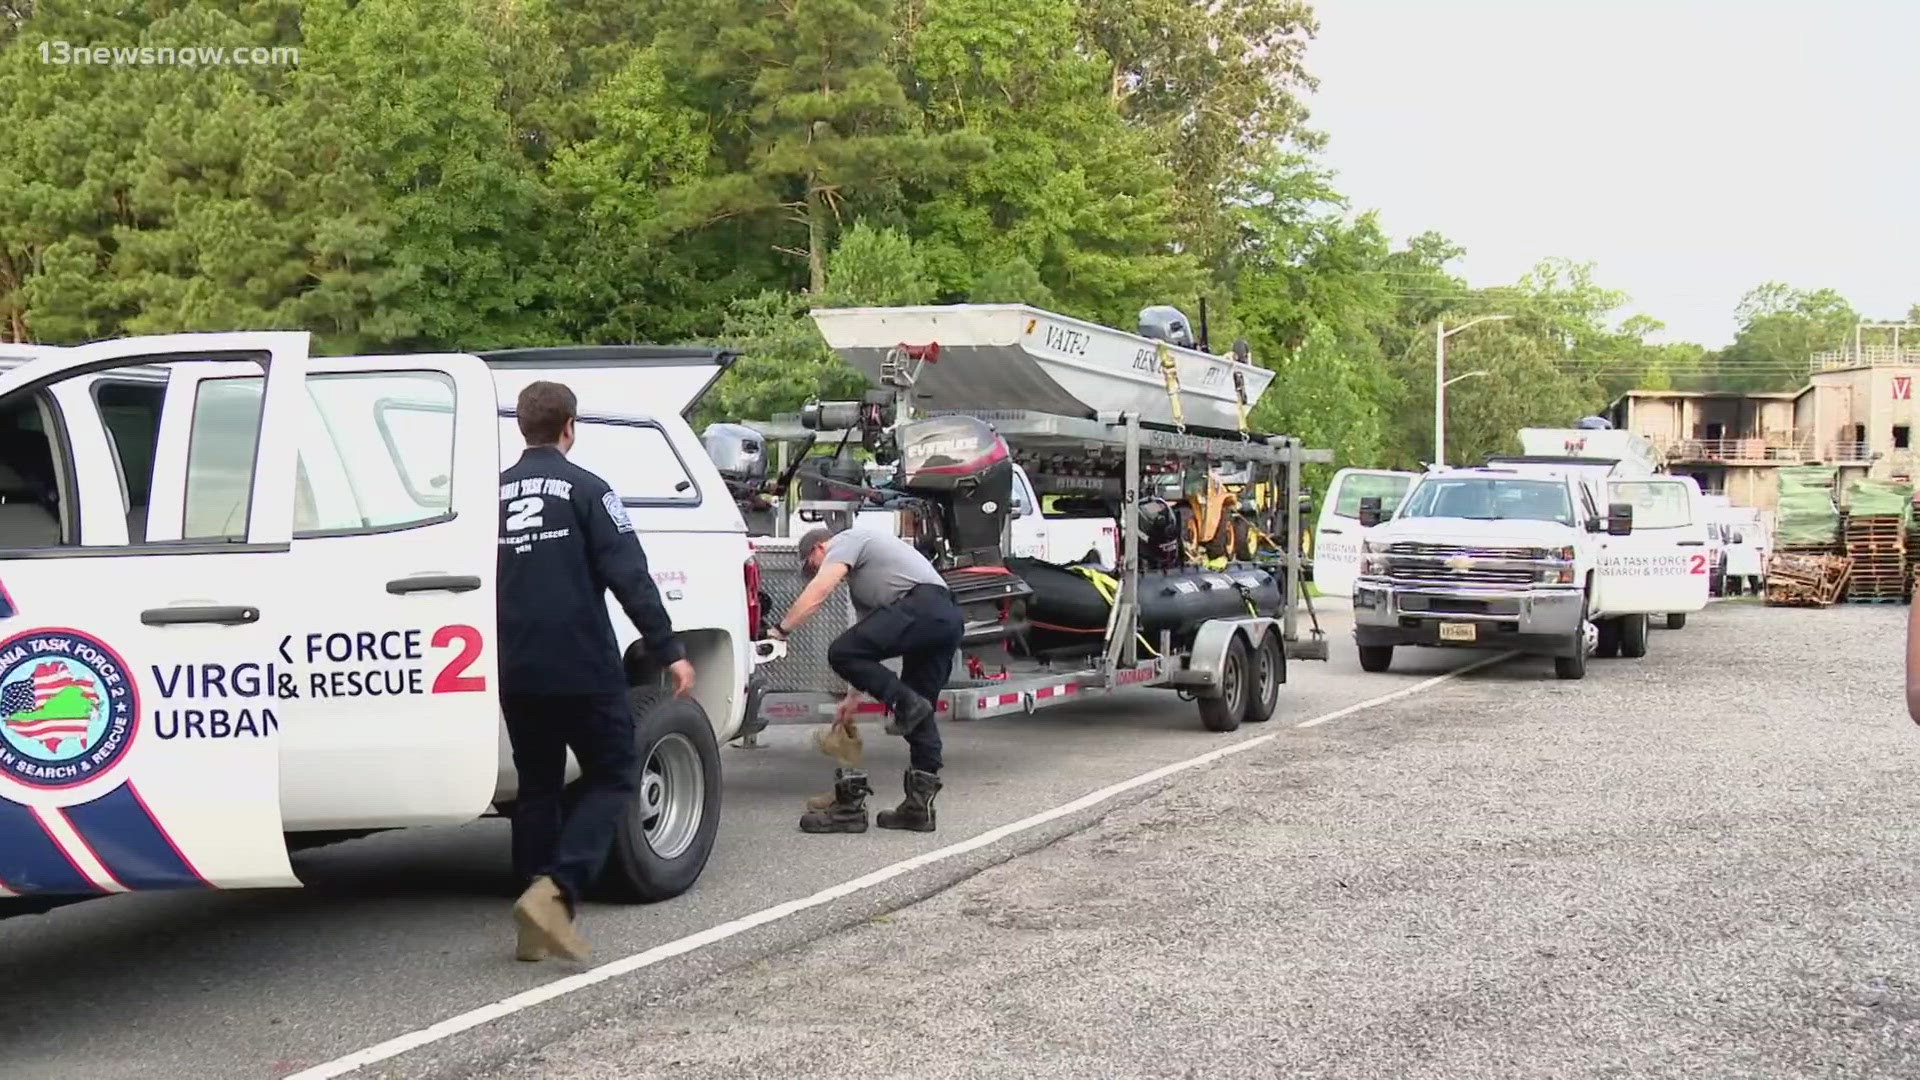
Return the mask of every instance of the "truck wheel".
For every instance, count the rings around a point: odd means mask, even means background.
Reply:
[[[1613,658],[1621,654],[1623,637],[1622,629],[1627,617],[1616,619],[1604,619],[1597,624],[1597,639],[1594,655],[1600,658]]]
[[[1579,680],[1585,677],[1587,665],[1587,658],[1584,650],[1572,656],[1554,657],[1555,673],[1557,678],[1568,680]]]
[[[1197,698],[1203,726],[1209,731],[1224,732],[1237,730],[1247,711],[1253,676],[1250,652],[1244,639],[1236,634],[1230,642],[1221,668],[1216,696]]]
[[[1391,665],[1394,649],[1392,645],[1359,645],[1358,650],[1359,662],[1363,671],[1373,673],[1386,672]]]
[[[1579,680],[1585,677],[1587,666],[1586,632],[1588,624],[1588,602],[1583,602],[1579,627],[1576,631],[1574,639],[1575,648],[1572,656],[1555,656],[1554,661],[1555,673],[1557,678],[1565,680]],[[1596,645],[1599,630],[1606,623],[1602,623],[1596,630]]]
[[[674,698],[666,688],[648,686],[631,690],[629,701],[635,715],[641,768],[637,794],[619,825],[609,859],[598,883],[608,899],[624,902],[655,902],[679,896],[693,885],[702,872],[713,847],[719,822],[721,794],[718,745],[708,718],[701,706],[689,699]]]
[[[1687,619],[1687,613],[1670,613],[1666,615],[1666,628],[1670,630],[1678,630],[1685,626]]]
[[[1628,658],[1641,658],[1647,655],[1648,647],[1648,616],[1642,614],[1625,616],[1619,620],[1618,640],[1621,655]]]
[[[1270,720],[1276,710],[1284,672],[1284,657],[1278,635],[1269,632],[1252,654],[1253,686],[1248,698],[1244,720],[1249,723],[1261,723]]]

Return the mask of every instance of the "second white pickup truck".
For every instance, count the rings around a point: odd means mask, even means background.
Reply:
[[[1372,496],[1363,501],[1359,523],[1368,530],[1353,594],[1356,641],[1364,670],[1386,670],[1396,647],[1410,645],[1509,649],[1554,658],[1556,674],[1565,680],[1585,677],[1588,655],[1642,657],[1648,648],[1649,614],[1699,610],[1705,603],[1706,553],[1689,547],[1690,523],[1690,479],[1666,476],[1606,479],[1544,464],[1433,471],[1420,477],[1389,520]]]

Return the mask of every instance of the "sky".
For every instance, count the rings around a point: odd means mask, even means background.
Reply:
[[[1309,98],[1310,126],[1329,135],[1326,159],[1355,210],[1374,209],[1396,240],[1433,229],[1467,250],[1453,268],[1477,287],[1512,282],[1543,256],[1594,262],[1597,283],[1631,296],[1620,316],[1641,311],[1667,324],[1657,339],[1724,346],[1736,332],[1734,310],[1743,292],[1767,280],[1838,290],[1867,318],[1899,319],[1920,296],[1920,1],[1888,0],[1316,0],[1320,34],[1307,50],[1307,65],[1321,85]]]

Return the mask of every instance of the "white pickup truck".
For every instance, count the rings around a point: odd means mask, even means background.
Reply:
[[[88,895],[157,888],[297,886],[288,849],[401,827],[465,822],[510,804],[517,787],[498,714],[494,591],[500,467],[522,449],[510,404],[532,378],[568,381],[584,404],[574,458],[612,483],[642,535],[654,575],[699,676],[692,702],[667,698],[624,616],[613,617],[624,636],[645,772],[602,882],[613,897],[645,901],[678,895],[700,875],[714,841],[720,796],[717,745],[741,732],[755,659],[749,600],[755,571],[739,513],[681,414],[732,358],[714,349],[618,348],[367,357],[310,357],[304,332],[185,334],[64,347],[0,346],[0,897]]]
[[[1369,672],[1387,670],[1395,647],[1409,645],[1497,648],[1553,657],[1558,677],[1583,679],[1589,654],[1643,656],[1647,650],[1649,614],[1699,610],[1706,603],[1706,555],[1688,511],[1698,492],[1687,477],[1606,478],[1546,464],[1433,471],[1419,477],[1389,520],[1376,497],[1363,499],[1358,522],[1368,531],[1353,597],[1360,665]]]

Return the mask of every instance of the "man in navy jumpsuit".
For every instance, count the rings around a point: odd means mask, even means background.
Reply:
[[[619,496],[599,477],[570,463],[577,403],[572,391],[559,383],[533,382],[518,397],[516,420],[529,448],[501,477],[498,597],[502,705],[519,782],[511,836],[515,869],[530,884],[515,905],[521,960],[541,960],[550,952],[580,960],[588,951],[573,922],[579,898],[601,869],[636,790],[640,763],[624,665],[603,595],[610,590],[640,632],[649,656],[667,667],[676,695],[690,692],[695,678],[650,574],[646,558]],[[570,813],[562,805],[566,752],[570,747],[582,768],[579,796]]]

